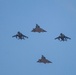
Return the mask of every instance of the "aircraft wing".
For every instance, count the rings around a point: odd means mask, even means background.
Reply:
[[[65,38],[70,39],[72,38],[65,36]]]
[[[42,61],[40,58],[37,62],[41,63]]]
[[[41,63],[42,61],[44,64],[49,63],[53,63],[47,59],[42,59]]]
[[[59,36],[55,38],[56,41],[56,39],[60,40],[61,37]]]
[[[46,58],[46,63],[53,63],[47,59]]]
[[[47,31],[41,28],[40,27],[41,32],[47,32]]]
[[[23,35],[23,37],[29,38],[27,36]]]
[[[36,29],[34,27],[33,30],[30,32],[36,32]]]
[[[16,37],[17,39],[18,35],[14,35],[14,36],[11,37]]]

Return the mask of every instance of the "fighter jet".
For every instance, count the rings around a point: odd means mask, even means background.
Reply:
[[[46,64],[47,63],[53,63],[47,59],[42,55],[41,60],[40,58],[37,62]]]
[[[28,37],[24,35],[20,32],[18,31],[16,35],[15,35],[11,37],[16,37],[18,39],[22,39],[20,40],[27,38],[28,38]]]
[[[59,36],[54,39],[56,40],[57,39],[61,41],[67,41],[67,39],[71,39],[71,38],[66,36],[62,33],[61,32]]]
[[[47,31],[41,28],[40,27],[37,23],[35,28],[32,28],[34,29],[30,32],[39,32],[37,33],[43,32],[47,32]]]

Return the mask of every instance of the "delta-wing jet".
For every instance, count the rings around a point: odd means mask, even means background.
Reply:
[[[46,64],[47,63],[53,63],[47,59],[42,55],[41,60],[40,58],[37,62]]]
[[[38,33],[43,32],[47,32],[47,31],[43,29],[42,29],[37,23],[35,28],[32,28],[34,29],[30,32],[40,32]]]
[[[15,35],[11,37],[16,37],[18,39],[22,39],[20,40],[27,38],[28,38],[28,37],[24,35],[20,32],[18,31],[16,35]]]
[[[54,39],[56,40],[57,39],[61,41],[67,41],[67,39],[71,39],[71,38],[66,36],[62,33],[61,32],[59,36]]]

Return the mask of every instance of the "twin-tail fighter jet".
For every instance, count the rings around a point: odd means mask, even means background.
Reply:
[[[47,31],[41,28],[40,27],[37,23],[35,28],[32,28],[34,29],[30,32],[39,32],[37,33],[43,32],[47,32]]]
[[[11,37],[16,37],[18,39],[22,39],[20,40],[27,38],[28,38],[28,37],[24,35],[20,32],[18,31],[16,35],[15,35]]]
[[[42,55],[41,60],[40,58],[37,62],[46,64],[47,63],[53,63],[47,59]]]
[[[67,41],[67,39],[71,39],[71,38],[66,36],[62,33],[61,32],[59,36],[54,39],[56,40],[57,39],[61,41]]]

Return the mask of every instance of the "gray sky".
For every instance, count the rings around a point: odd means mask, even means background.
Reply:
[[[75,43],[76,38],[76,34],[75,36],[76,28],[76,0],[0,0],[0,75],[76,75],[76,46],[75,48],[76,42]],[[54,40],[54,38],[58,36],[61,32],[65,34],[67,36],[71,38],[72,39],[64,42],[61,42],[57,40]],[[22,32],[22,33],[30,38],[23,40],[19,40],[15,38],[12,38],[12,36],[16,34],[18,31]],[[36,26],[34,25],[39,24],[41,28],[45,29],[48,32],[42,33],[34,33],[30,31]],[[52,64],[48,64],[38,63],[37,62],[38,59],[42,57],[40,56],[43,55],[48,59],[53,62]]]

